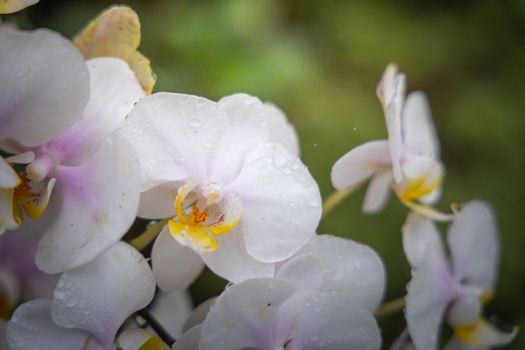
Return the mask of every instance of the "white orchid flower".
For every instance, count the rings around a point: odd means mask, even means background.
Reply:
[[[415,202],[419,201],[426,204],[434,204],[440,196],[442,182],[444,175],[444,167],[440,159],[439,143],[426,96],[421,92],[411,92],[405,100],[406,80],[404,74],[399,73],[396,66],[391,64],[387,68],[377,88],[377,94],[383,106],[388,134],[388,140],[371,141],[352,149],[334,164],[331,175],[332,183],[336,189],[341,190],[358,185],[370,178],[370,182],[363,205],[363,212],[374,213],[383,209],[388,199],[391,188],[405,205],[423,214],[433,215],[435,219],[449,219],[450,217],[435,212],[426,207]]]
[[[378,349],[381,341],[378,329],[372,314],[381,300],[384,291],[385,275],[383,264],[375,252],[366,246],[344,239],[328,235],[316,235],[300,252],[285,262],[276,264],[274,278],[254,278],[229,287],[216,299],[199,306],[185,326],[187,330],[172,348],[177,350],[202,349],[325,349]]]
[[[496,222],[492,210],[488,204],[477,199],[466,204],[457,215],[449,229],[447,239],[451,257],[446,256],[437,228],[431,221],[416,214],[410,215],[403,229],[403,244],[406,255],[412,267],[412,279],[408,286],[408,293],[406,299],[406,317],[410,336],[416,348],[428,350],[437,349],[441,325],[445,317],[454,331],[455,340],[470,346],[489,347],[506,344],[512,340],[516,334],[516,328],[508,332],[499,330],[488,322],[482,315],[483,305],[489,302],[492,298],[497,275],[500,251],[500,247]]]
[[[163,233],[159,236],[152,254],[154,270],[160,287],[169,290],[178,286],[183,289],[202,267],[198,253],[210,268],[220,275],[232,281],[242,280],[247,271],[260,270],[269,277],[273,274],[272,263],[286,259],[299,250],[313,235],[321,214],[321,199],[317,184],[298,157],[297,136],[282,112],[272,105],[262,103],[257,98],[242,94],[225,97],[217,103],[200,97],[180,94],[160,93],[145,98],[137,104],[126,120],[126,132],[140,159],[145,193],[142,197],[139,216],[154,219],[172,217]]]
[[[122,137],[114,131],[119,128],[127,114],[144,93],[134,74],[125,62],[115,58],[96,58],[86,62],[80,53],[69,41],[50,31],[41,30],[34,32],[0,32],[1,78],[0,88],[2,92],[0,99],[4,108],[0,115],[0,149],[14,155],[0,161],[1,181],[0,186],[0,229],[15,229],[25,216],[39,221],[41,230],[46,231],[38,246],[36,257],[38,266],[45,272],[55,273],[79,266],[91,260],[99,253],[121,238],[133,221],[137,212],[139,192],[134,156]],[[27,166],[18,174],[11,165],[17,163]]]
[[[46,299],[38,299],[24,303],[16,310],[7,327],[7,336],[9,345],[11,350],[39,349],[46,350],[65,349],[72,350],[91,349],[116,349],[115,339],[117,332],[126,319],[134,312],[143,308],[152,300],[155,290],[155,281],[147,261],[136,249],[123,242],[117,242],[94,260],[82,266],[63,273],[57,282],[52,300]]]

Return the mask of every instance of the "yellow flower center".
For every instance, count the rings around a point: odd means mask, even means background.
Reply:
[[[196,193],[197,199],[191,205],[184,209],[184,205],[190,193],[197,187],[197,183],[193,181],[189,181],[179,189],[174,205],[176,217],[168,221],[168,227],[171,234],[178,242],[193,249],[200,254],[205,254],[215,251],[219,245],[218,237],[234,229],[240,221],[242,210],[240,203],[237,197],[233,195],[225,199],[220,200],[216,191],[202,191],[205,193],[209,192],[211,196]]]

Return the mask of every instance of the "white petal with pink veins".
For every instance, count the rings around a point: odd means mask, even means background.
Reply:
[[[109,135],[123,124],[125,118],[136,102],[145,96],[143,91],[133,72],[125,62],[116,58],[103,57],[90,60],[86,62],[90,74],[91,84],[91,91],[88,103],[82,114],[82,119],[61,135],[49,143],[47,147],[58,156],[62,165],[74,166],[82,164],[91,158],[98,150]]]
[[[57,180],[49,205],[43,216],[39,218],[43,229],[46,228],[46,232],[38,245],[36,259],[38,266],[44,271],[50,273],[61,272],[81,265],[92,260],[96,256],[121,238],[126,232],[134,220],[138,209],[139,199],[139,186],[135,158],[129,147],[119,135],[115,135],[107,141],[95,156],[86,163],[77,167],[58,166],[53,173]]]

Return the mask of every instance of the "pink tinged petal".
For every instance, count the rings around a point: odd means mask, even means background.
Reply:
[[[219,246],[214,252],[201,256],[208,267],[215,273],[233,283],[238,283],[250,278],[269,277],[273,277],[275,270],[273,264],[261,262],[250,255],[246,247],[244,238],[240,229],[238,227],[220,237],[220,242]]]
[[[90,98],[82,115],[82,119],[60,136],[49,143],[48,148],[52,149],[60,159],[61,164],[72,166],[82,164],[91,158],[98,150],[109,135],[123,124],[125,118],[136,102],[145,95],[133,72],[125,62],[116,58],[103,57],[87,61],[91,82]]]
[[[408,216],[406,221],[402,228],[403,237],[402,238],[403,248],[406,256],[412,268],[416,268],[422,265],[427,255],[427,251],[434,251],[443,254],[443,249],[439,232],[435,224],[430,220],[413,212]]]
[[[51,301],[44,299],[37,299],[25,303],[18,307],[8,324],[7,329],[7,338],[10,350],[25,350],[29,349],[52,350],[60,349],[83,350],[99,350],[108,349],[100,345],[88,332],[77,329],[71,329],[63,328],[55,324],[51,316]]]
[[[134,155],[120,135],[116,134],[108,140],[95,156],[86,163],[77,167],[60,166],[54,171],[57,181],[49,206],[39,221],[44,225],[50,225],[38,245],[36,259],[38,267],[48,273],[55,273],[79,266],[89,261],[120,239],[132,223],[138,210],[139,198],[139,186]]]
[[[438,249],[427,249],[425,255],[423,262],[412,271],[412,278],[408,286],[408,293],[406,299],[406,304],[405,315],[410,335],[416,348],[433,350],[438,348],[439,333],[443,320],[444,312],[449,304],[457,295],[457,285],[453,278],[443,252]]]
[[[28,147],[36,146],[55,137],[79,120],[89,97],[89,76],[83,57],[70,41],[53,32],[41,29],[33,32],[10,31],[0,33],[0,59],[2,63],[0,67],[0,105],[2,109],[0,113],[0,138],[11,138]]]
[[[382,299],[385,288],[386,279],[384,266],[382,260],[372,249],[365,245],[346,239],[330,235],[316,235],[300,252],[301,254],[312,253],[320,259],[324,274],[323,289],[336,291],[344,294],[351,295],[354,301],[359,303],[365,308],[372,312],[376,309]]]
[[[297,336],[296,334],[285,349],[296,350],[345,350],[349,349],[376,350],[380,348],[381,342],[380,331],[372,314],[364,308],[350,295],[335,292],[331,293],[313,293],[306,301]]]
[[[391,166],[391,160],[389,152],[389,146],[387,141],[381,140],[368,142],[353,149],[337,161],[332,168],[331,175],[331,180],[334,187],[339,190],[358,185],[375,174],[388,170]]]
[[[201,337],[202,329],[202,325],[197,325],[192,328],[186,331],[182,336],[182,337],[175,342],[172,347],[172,350],[193,350],[200,349],[199,344]]]
[[[454,274],[457,279],[482,288],[486,291],[494,286],[497,278],[497,271],[499,263],[500,245],[496,220],[494,213],[490,205],[486,202],[479,200],[474,200],[467,203],[457,215],[450,228],[447,237],[451,252],[452,257]]]
[[[270,139],[272,141],[280,143],[291,153],[299,157],[300,155],[300,146],[297,131],[287,118],[285,113],[277,106],[272,103],[265,103],[264,105],[266,114],[268,118],[268,124]]]
[[[186,290],[189,286],[200,274],[204,268],[204,264],[201,257],[190,248],[182,245],[175,240],[170,233],[167,225],[157,238],[152,249],[152,259],[153,273],[158,284],[161,289],[167,292],[176,290],[181,291]]]
[[[403,129],[403,137],[404,143],[408,150],[417,154],[424,155],[429,155],[439,157],[440,151],[439,139],[433,122],[430,108],[427,97],[423,92],[417,91],[409,94],[404,105],[402,125]]]
[[[377,213],[383,209],[386,205],[391,191],[392,175],[391,171],[384,171],[386,172],[379,173],[373,176],[370,181],[364,200],[362,209],[364,213],[368,214]]]
[[[52,309],[52,316],[55,322],[62,327],[82,329],[96,336],[99,341],[106,347],[110,347],[113,343],[116,333],[125,320],[134,312],[147,306],[153,298],[155,290],[155,283],[153,275],[147,262],[141,254],[131,246],[123,242],[118,242],[101,254],[93,261],[80,267],[65,272],[59,279],[55,288]]]
[[[169,182],[157,186],[147,191],[141,193],[139,211],[137,216],[148,219],[158,219],[172,217],[174,216],[174,200],[177,196],[178,190],[181,185],[179,182]]]
[[[240,172],[247,153],[253,148],[269,140],[268,119],[266,115],[264,106],[258,98],[243,94],[235,94],[222,98],[218,103],[219,107],[225,114],[228,118],[228,127],[215,146],[210,160],[207,178],[211,181],[225,184],[231,182]]]
[[[207,174],[208,159],[219,138],[223,134],[228,122],[225,113],[218,108],[218,104],[201,97],[170,93],[158,93],[145,98],[138,103],[126,119],[124,131],[135,149],[141,164],[144,181],[143,186],[145,190],[164,182],[186,179],[189,175],[193,178],[206,178]]]
[[[183,328],[183,332],[186,332],[192,328],[204,322],[210,310],[217,299],[217,297],[212,297],[197,306],[192,312],[189,316],[184,324]]]
[[[284,260],[296,253],[313,235],[320,219],[321,213],[321,199],[318,186],[306,167],[298,158],[290,154],[281,144],[267,143],[250,152],[238,177],[229,185],[225,187],[225,191],[230,191],[237,194],[241,198],[243,209],[240,225],[243,231],[248,253],[256,259],[261,261],[270,263]]]
[[[285,301],[291,297],[295,290],[293,286],[287,282],[279,280],[262,278],[249,280],[227,288],[214,304],[202,326],[201,339],[199,345],[199,350],[237,350],[249,348],[262,349],[274,349],[285,344],[275,344],[273,337],[273,326],[280,307]]]
[[[183,292],[177,291],[169,293],[163,292],[157,294],[153,304],[150,309],[153,316],[158,321],[159,321],[174,339],[178,339],[182,335],[185,322],[192,313],[193,305],[191,298],[188,292]]]

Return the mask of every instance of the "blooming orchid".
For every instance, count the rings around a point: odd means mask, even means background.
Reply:
[[[263,104],[256,98],[242,94],[232,95],[215,102],[199,97],[179,94],[159,93],[145,98],[137,104],[126,120],[125,132],[136,151],[141,164],[144,191],[138,216],[154,219],[172,217],[163,233],[159,237],[152,256],[154,269],[160,286],[173,285],[172,281],[163,282],[164,276],[178,278],[170,259],[176,259],[178,254],[193,255],[190,249],[202,256],[207,265],[218,274],[232,281],[239,281],[253,270],[262,270],[267,275],[272,275],[271,263],[286,259],[299,250],[313,235],[321,214],[321,202],[318,186],[297,156],[297,143],[294,129],[288,124],[283,113],[273,105]],[[183,275],[187,269],[179,264]]]
[[[211,349],[346,349],[350,348],[367,349],[378,349],[381,341],[378,329],[372,314],[381,299],[384,288],[384,269],[381,261],[373,251],[367,247],[345,239],[327,235],[315,236],[301,251],[285,262],[277,264],[274,277],[250,279],[229,287],[214,303],[201,325],[196,325],[185,333],[181,339],[181,344],[176,343],[174,349],[187,349],[198,348],[202,350]]]
[[[21,350],[38,348],[43,350],[64,349],[74,350],[87,349],[116,349],[115,339],[117,332],[126,319],[134,312],[146,306],[153,297],[155,289],[154,278],[148,264],[142,255],[126,243],[118,242],[101,254],[94,260],[82,266],[63,273],[58,280],[52,299],[36,299],[20,305],[7,325],[7,339],[11,350]],[[130,342],[130,334],[125,339]]]
[[[134,218],[138,207],[138,185],[135,173],[135,157],[118,133],[114,133],[138,99],[144,96],[142,88],[126,63],[117,58],[96,58],[86,62],[80,53],[69,41],[50,31],[41,30],[34,32],[2,32],[0,43],[3,63],[0,73],[3,106],[7,106],[1,115],[0,149],[14,155],[2,160],[2,176],[0,225],[4,228],[15,229],[25,216],[39,220],[40,230],[47,231],[39,243],[36,256],[38,266],[46,272],[53,273],[82,265],[122,237]],[[21,172],[14,171],[15,162],[26,166]],[[99,174],[112,174],[104,178]]]
[[[439,158],[439,143],[426,96],[421,92],[411,92],[405,100],[406,79],[404,74],[399,73],[396,66],[391,63],[385,71],[377,89],[377,94],[384,110],[388,135],[388,140],[371,141],[355,148],[346,154],[333,165],[331,176],[335,189],[341,190],[358,185],[369,178],[371,178],[363,205],[363,212],[374,213],[383,209],[389,196],[390,186],[404,204],[421,213],[432,215],[436,219],[450,219],[446,215],[437,213],[415,202],[419,201],[426,204],[432,204],[439,198],[445,168]]]
[[[406,299],[406,317],[410,336],[416,348],[428,350],[437,349],[441,324],[445,315],[448,322],[454,329],[454,344],[463,343],[469,346],[488,347],[506,344],[512,340],[516,334],[516,328],[509,332],[500,331],[486,320],[482,315],[482,307],[492,299],[497,276],[500,248],[495,218],[489,205],[479,200],[475,200],[466,204],[454,220],[448,232],[447,239],[451,257],[446,257],[438,231],[432,222],[416,214],[410,215],[403,229],[403,246],[408,259],[412,267],[412,279],[408,286],[408,293]]]

